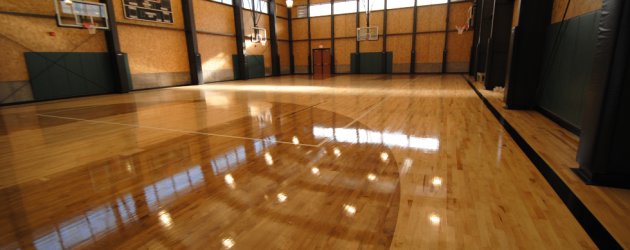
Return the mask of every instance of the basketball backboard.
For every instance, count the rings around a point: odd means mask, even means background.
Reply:
[[[361,28],[357,28],[357,41],[374,41],[378,40],[378,27],[365,27]]]
[[[251,39],[252,43],[262,43],[266,42],[267,39],[266,34],[266,29],[263,28],[251,27]]]
[[[106,9],[106,4],[101,3],[73,0],[53,0],[55,4],[57,23],[59,27],[84,28],[96,26],[96,29],[108,30],[109,28],[108,17]]]

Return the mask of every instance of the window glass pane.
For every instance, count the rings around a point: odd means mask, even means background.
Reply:
[[[388,0],[387,4],[387,8],[390,9],[400,8],[409,7],[413,7],[414,5],[414,0]]]
[[[438,4],[442,4],[447,3],[447,0],[418,0],[417,5],[420,6],[427,5]]]
[[[372,11],[379,10],[383,10],[384,8],[384,0],[369,0],[370,10]],[[360,6],[360,11],[362,11],[362,12],[366,10],[366,5],[367,7],[368,1],[366,0],[365,1],[361,1]]]
[[[310,8],[310,15],[311,17],[322,16],[331,15],[331,5],[329,4],[318,4],[316,5],[311,5]]]
[[[355,13],[357,12],[357,2],[355,1],[345,1],[343,2],[335,2],[334,5],[334,14],[338,14]]]

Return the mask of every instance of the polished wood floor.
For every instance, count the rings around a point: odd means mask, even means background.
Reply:
[[[314,78],[307,76],[286,76],[135,92],[122,95],[107,95],[4,107],[0,108],[0,196],[0,249],[64,249],[85,248],[110,249],[596,249],[595,245],[553,190],[460,75],[341,75],[330,78]]]
[[[585,185],[569,168],[579,168],[579,164],[576,159],[579,137],[569,132],[536,111],[508,110],[504,109],[503,92],[497,92],[483,89],[483,84],[474,81],[472,76],[468,78],[484,96],[520,134],[560,177],[617,241],[624,249],[630,249],[630,211],[630,190]]]

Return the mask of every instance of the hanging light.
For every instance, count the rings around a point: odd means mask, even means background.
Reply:
[[[292,8],[293,4],[293,0],[287,0],[286,3],[288,8]]]

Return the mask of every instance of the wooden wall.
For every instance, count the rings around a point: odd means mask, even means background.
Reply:
[[[472,2],[451,3],[449,27],[446,26],[447,4],[441,4],[418,7],[417,22],[417,28],[416,55],[416,63],[425,64],[442,64],[446,34],[449,38],[447,63],[468,63],[472,41],[472,30],[466,31],[461,35],[457,34],[455,26],[465,25],[468,14],[468,9],[472,6]],[[387,43],[386,50],[393,52],[394,70],[398,72],[408,72],[408,66],[412,61],[411,55],[413,36],[413,8],[387,9]],[[356,13],[334,15],[334,28],[335,38],[347,38],[335,40],[335,53],[336,65],[350,65],[350,53],[356,53]],[[370,27],[378,26],[380,36],[379,41],[359,42],[359,51],[362,53],[383,51],[383,37],[384,11],[380,10],[371,12],[370,19]],[[310,34],[312,39],[327,39],[312,43],[312,48],[316,48],[316,44],[329,44],[331,16],[311,17],[311,24]],[[293,40],[300,40],[308,39],[309,32],[306,18],[295,19],[297,10],[294,6],[293,15]],[[294,48],[296,65],[308,65],[308,58],[299,58],[304,56],[308,57],[308,44],[295,41]],[[367,21],[365,13],[361,13],[359,17],[360,27],[367,27]],[[293,6],[305,5],[307,1],[295,1]],[[325,0],[321,1],[312,0],[311,3],[330,2]],[[396,64],[403,65],[397,71]],[[447,28],[452,32],[444,32]]]
[[[591,12],[601,9],[603,0],[572,0],[569,6],[566,18],[564,19],[569,19],[575,17]],[[568,0],[554,0],[554,3],[552,15],[552,19],[551,23],[561,22],[566,8],[567,6]]]
[[[0,29],[2,36],[0,36],[0,54],[2,54],[2,65],[0,69],[0,82],[13,81],[25,81],[29,79],[24,52],[107,52],[105,40],[103,31],[97,30],[96,34],[92,36],[85,30],[70,28],[59,28],[54,17],[55,13],[53,2],[34,0],[4,0],[0,6],[0,11],[44,15],[49,17],[40,17],[0,14]],[[48,32],[54,32],[56,36],[50,36]]]
[[[196,28],[197,30],[198,48],[201,55],[202,67],[203,71],[212,70],[233,69],[232,55],[237,54],[235,33],[234,12],[232,7],[214,2],[202,0],[196,0],[193,2]],[[231,36],[220,35],[204,33],[202,32],[210,32],[226,34]]]

